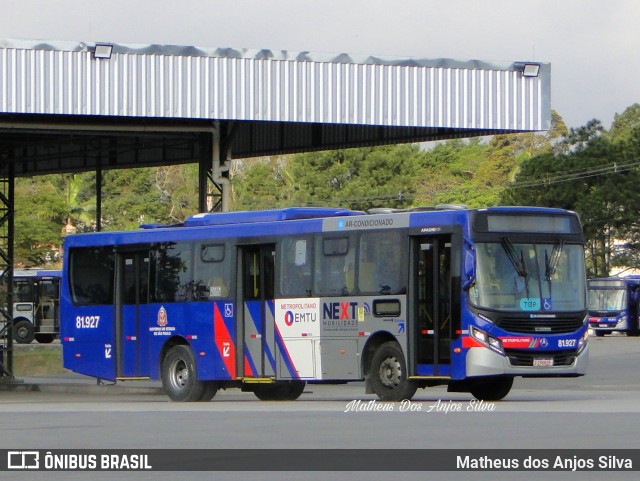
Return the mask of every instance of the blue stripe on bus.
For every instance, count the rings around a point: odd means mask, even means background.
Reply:
[[[247,362],[252,371],[251,375],[258,378],[261,373],[260,372],[257,368],[249,350],[245,342],[244,344],[244,350],[245,362]],[[245,373],[245,376],[247,376],[247,373]]]
[[[271,350],[268,342],[264,343],[265,349],[265,355],[271,366],[274,372],[276,372],[276,364],[274,356]],[[274,319],[274,327],[275,325],[275,301],[267,301],[267,305],[269,310],[271,314],[271,318]]]
[[[263,337],[265,336],[265,332],[262,331],[262,326],[261,317],[262,313],[260,301],[247,301],[245,303],[251,318],[258,334]],[[265,338],[265,342],[260,345],[264,347],[264,353],[267,360],[270,364],[275,373],[276,369],[276,362],[273,354],[269,346],[268,339]],[[267,306],[270,311],[272,316],[274,316],[275,308],[274,301],[267,301]]]
[[[290,374],[291,378],[295,379],[299,379],[298,373],[289,354],[288,350],[285,344],[278,328],[277,324],[274,324],[275,330],[276,343],[282,355],[282,358]]]

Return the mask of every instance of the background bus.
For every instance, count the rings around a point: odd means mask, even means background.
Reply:
[[[60,324],[59,308],[60,270],[20,269],[14,271],[13,282],[13,340],[19,343],[30,343],[35,339],[41,343],[50,343],[58,336]]]
[[[587,361],[587,318],[583,239],[577,215],[560,209],[504,208],[476,210],[461,209],[357,212],[342,209],[296,208],[270,211],[199,214],[179,226],[150,228],[129,232],[109,232],[72,235],[65,239],[61,299],[64,366],[70,370],[108,380],[149,378],[162,380],[164,389],[173,401],[209,401],[219,388],[239,387],[263,399],[296,399],[307,383],[365,380],[366,391],[388,401],[410,399],[418,388],[446,384],[450,391],[469,392],[478,399],[501,399],[510,391],[514,376],[578,376],[584,374]]]
[[[603,336],[617,331],[625,333],[629,336],[636,336],[640,334],[638,314],[638,291],[640,287],[640,276],[630,276],[626,277],[616,277],[589,279],[588,284],[589,325],[597,336]]]

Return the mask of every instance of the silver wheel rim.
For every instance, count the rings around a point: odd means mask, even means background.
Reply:
[[[24,327],[20,327],[17,331],[18,337],[22,339],[24,339],[27,337],[28,333],[28,328]]]
[[[401,365],[398,359],[394,357],[388,357],[381,363],[379,371],[379,378],[383,385],[389,388],[397,388],[400,384],[402,377],[402,370]]]
[[[183,390],[187,386],[189,379],[189,371],[186,364],[184,360],[178,358],[173,364],[171,370],[170,382],[173,388],[177,390]]]

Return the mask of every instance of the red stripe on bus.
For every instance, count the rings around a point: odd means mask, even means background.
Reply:
[[[475,339],[470,336],[465,336],[463,337],[462,338],[462,346],[463,348],[482,347],[486,347],[481,343]]]

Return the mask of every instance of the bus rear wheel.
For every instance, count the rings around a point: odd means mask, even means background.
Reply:
[[[257,398],[264,401],[292,401],[298,399],[303,392],[306,384],[304,381],[292,381],[288,382],[278,382],[274,384],[264,384],[256,385],[254,389],[254,393]]]
[[[407,399],[411,399],[417,390],[417,385],[408,379],[405,359],[400,347],[395,341],[389,341],[380,345],[375,351],[372,358],[369,371],[370,379],[373,390],[380,399],[384,401],[401,401]]]
[[[484,401],[496,401],[501,400],[509,394],[513,384],[513,377],[507,376],[496,376],[485,379],[476,381],[470,390],[471,393],[476,399]]]
[[[211,399],[215,393],[215,390],[209,399],[205,399],[208,394],[207,388],[211,389],[206,382],[197,380],[197,374],[194,356],[192,350],[187,345],[176,345],[169,350],[162,363],[161,369],[161,373],[163,389],[172,401],[187,402],[192,402]]]
[[[22,319],[14,324],[13,336],[15,341],[21,344],[27,344],[31,343],[34,339],[34,332],[33,325],[27,320]]]
[[[48,344],[53,342],[55,338],[55,334],[35,334],[35,338],[38,343]]]

